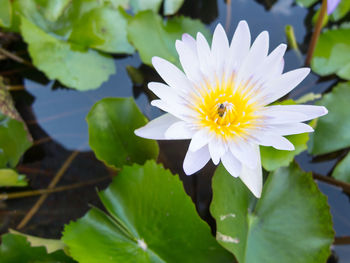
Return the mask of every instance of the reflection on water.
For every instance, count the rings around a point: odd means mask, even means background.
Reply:
[[[29,167],[51,172],[57,171],[69,151],[82,147],[82,150],[89,151],[87,126],[85,117],[94,103],[105,97],[127,97],[140,92],[140,87],[134,89],[125,67],[129,65],[139,69],[141,63],[139,58],[136,54],[128,57],[116,59],[117,71],[100,89],[94,91],[82,92],[62,88],[52,89],[53,83],[41,84],[28,78],[23,81],[26,89],[35,99],[31,106],[35,119],[27,118],[31,130],[40,127],[43,131],[34,138],[41,141],[41,147],[51,147],[49,152],[46,148],[41,158],[36,151],[36,146],[29,154],[30,158],[34,158],[36,163]],[[286,42],[284,31],[285,25],[290,24],[294,27],[297,41],[301,44],[301,50],[305,49],[303,42],[308,37],[305,22],[307,10],[292,4],[294,0],[281,0],[272,6],[273,1],[269,1],[265,6],[251,0],[232,1],[231,14],[231,25],[227,35],[231,37],[238,22],[243,19],[247,21],[254,39],[262,30],[268,30],[270,37],[270,51],[278,45]],[[34,220],[38,225],[34,226],[35,234],[43,232],[43,236],[57,236],[62,224],[83,215],[88,208],[86,203],[97,203],[94,189],[88,188],[83,191],[78,199],[72,202],[76,197],[76,193],[52,195],[44,207]],[[172,170],[180,174],[184,182],[186,190],[192,197],[196,203],[201,216],[210,222],[211,218],[208,211],[208,206],[211,197],[210,180],[214,167],[210,166],[203,171],[191,177],[184,176],[181,167],[188,142],[179,143],[167,142],[161,142],[161,153],[160,160]],[[336,188],[320,183],[320,189],[328,195],[337,235],[350,235],[350,206],[348,197]],[[226,15],[226,5],[223,0],[218,0],[218,17],[213,21],[216,14],[215,8],[204,8],[213,5],[213,1],[203,1],[204,6],[184,4],[183,12],[198,17],[203,21],[210,22],[209,26],[212,31],[218,22],[225,25]],[[70,172],[62,180],[67,182],[84,180],[83,175],[92,176],[91,174],[103,174],[107,172],[97,163],[91,153],[84,153],[73,165]],[[317,76],[311,74],[290,96],[295,98],[312,91],[319,93],[327,90],[334,81],[324,81],[320,82]],[[304,153],[296,159],[305,170],[312,170],[325,174],[331,170],[335,162],[331,160],[321,163],[311,164],[312,159]],[[137,99],[137,103],[145,115],[152,119],[162,113],[149,105],[148,97],[142,90]],[[300,67],[303,63],[303,58],[297,55],[295,51],[289,50],[285,57],[285,71]],[[341,263],[350,262],[350,246],[336,246],[335,250],[340,259]],[[51,177],[37,179],[37,173],[28,173],[33,183],[40,188],[46,187]],[[20,201],[11,202],[10,206],[18,207],[18,211],[24,211],[35,199],[27,199],[25,205]],[[52,208],[48,204],[58,205],[64,215],[61,220],[57,219],[57,213],[53,214]],[[54,140],[49,144],[45,146],[45,137]],[[86,164],[87,159],[96,166],[93,168]],[[45,212],[50,213],[52,219],[47,222],[47,216]]]

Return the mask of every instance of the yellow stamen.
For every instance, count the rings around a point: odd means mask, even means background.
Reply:
[[[235,89],[233,78],[226,82],[221,82],[217,81],[215,86],[208,83],[205,83],[201,88],[200,94],[193,94],[193,101],[194,99],[193,109],[199,113],[199,126],[208,128],[218,136],[220,136],[224,139],[227,139],[239,136],[244,138],[247,134],[247,129],[253,128],[257,126],[260,118],[256,115],[256,111],[260,108],[257,104],[251,101],[250,94],[251,89],[244,86],[240,86]]]

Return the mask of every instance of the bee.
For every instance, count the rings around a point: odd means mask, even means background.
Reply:
[[[222,103],[221,103],[218,108],[218,111],[217,112],[220,117],[223,117],[226,111],[226,106]]]

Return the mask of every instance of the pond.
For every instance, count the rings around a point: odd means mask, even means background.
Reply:
[[[63,189],[55,193],[50,193],[34,215],[23,225],[23,219],[28,216],[28,212],[38,200],[39,196],[33,196],[0,201],[0,234],[7,233],[9,229],[15,229],[21,224],[19,231],[28,234],[48,238],[60,238],[65,224],[82,217],[92,206],[103,208],[96,191],[105,189],[110,183],[115,172],[96,158],[89,145],[89,133],[86,119],[89,112],[95,103],[106,97],[133,97],[144,115],[149,119],[153,119],[164,113],[151,105],[149,101],[157,97],[145,88],[149,81],[161,81],[155,70],[144,64],[137,52],[131,55],[114,55],[116,72],[96,90],[82,91],[66,88],[57,82],[47,79],[42,73],[31,67],[8,60],[0,62],[0,75],[9,79],[13,88],[11,92],[17,109],[25,121],[34,141],[33,146],[26,152],[17,168],[18,172],[26,175],[30,183],[25,189],[11,188],[2,189],[2,193],[16,193],[23,190],[46,189],[57,173],[63,172],[57,186],[72,186],[72,189]],[[299,44],[300,52],[289,48],[285,56],[285,72],[303,66],[313,28],[311,24],[312,17],[311,10],[295,4],[293,0],[270,1],[266,0],[241,0],[225,2],[221,0],[215,1],[204,0],[200,1],[186,1],[180,10],[181,14],[200,19],[213,32],[218,22],[225,26],[228,13],[231,17],[227,35],[230,40],[239,21],[248,21],[253,40],[261,31],[268,30],[270,38],[270,51],[281,43],[286,43],[285,25],[293,26],[296,40]],[[321,192],[327,196],[333,220],[336,237],[350,236],[350,210],[349,193],[321,178],[330,176],[335,166],[349,151],[345,148],[334,153],[321,155],[316,157],[304,152],[296,156],[296,161],[304,171],[313,173]],[[181,167],[189,144],[187,141],[159,141],[160,151],[158,160],[175,174],[179,174],[186,191],[191,197],[200,216],[215,230],[215,219],[210,215],[209,207],[212,197],[211,179],[216,167],[210,163],[202,170],[191,176],[186,176]],[[287,98],[298,99],[311,92],[316,93],[328,93],[339,80],[335,75],[328,77],[320,77],[315,73],[311,73],[302,83],[289,94]],[[328,262],[336,262],[343,263],[350,262],[350,243],[345,244],[332,245],[332,255]],[[24,51],[26,46],[20,41],[16,41],[9,47],[29,60],[29,56]],[[129,73],[142,74],[141,82],[131,78]],[[314,5],[315,10],[320,6]],[[69,165],[63,169],[64,164]]]

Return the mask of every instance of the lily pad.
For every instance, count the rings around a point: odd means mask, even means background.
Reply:
[[[335,168],[332,173],[332,177],[336,178],[335,179],[349,183],[350,183],[350,154],[347,154],[345,158],[339,162]]]
[[[182,16],[169,19],[165,22],[163,20],[159,15],[151,11],[144,11],[137,14],[133,17],[129,17],[128,26],[128,36],[129,40],[139,52],[141,59],[145,64],[152,65],[151,60],[153,56],[159,56],[175,64],[179,65],[178,55],[175,48],[175,43],[176,39],[180,39],[183,33],[187,33],[193,36],[195,36],[197,32],[201,32],[206,36],[211,35],[204,25],[199,20],[195,20]]]
[[[158,155],[159,149],[156,141],[151,140],[147,140],[139,137],[134,134],[134,130],[146,124],[147,120],[140,111],[132,98],[105,98],[94,105],[87,116],[87,120],[89,128],[89,144],[94,151],[98,159],[104,161],[107,165],[115,167],[121,167],[126,164],[131,164],[135,162],[141,164],[150,159],[156,159]]]
[[[113,59],[107,55],[103,55],[96,51],[90,49],[86,50],[81,50],[81,47],[72,45],[62,40],[60,40],[46,33],[24,17],[22,17],[21,32],[24,39],[27,42],[30,55],[35,66],[46,74],[51,79],[57,79],[66,86],[83,91],[98,88],[102,83],[108,79],[109,75],[115,73],[115,65]]]
[[[15,170],[9,169],[0,169],[0,187],[11,187],[15,186],[16,187],[20,187],[27,186],[28,183],[27,183],[25,175],[21,175],[16,172]]]
[[[0,26],[3,27],[10,27],[11,23],[12,15],[12,7],[10,1],[11,0],[0,0],[0,7],[1,5],[0,12]]]
[[[63,250],[65,246],[63,242],[60,240],[51,239],[43,238],[38,237],[25,234],[19,232],[11,229],[8,231],[12,234],[21,236],[25,237],[32,247],[45,247],[48,254],[61,250]]]
[[[336,29],[332,29],[322,33],[320,37],[316,46],[313,58],[311,62],[311,66],[313,71],[322,76],[330,75],[331,74],[335,74],[344,79],[350,80],[350,38],[348,37],[350,34],[350,28],[345,26]]]
[[[134,52],[134,48],[129,43],[127,39],[127,31],[126,33],[127,21],[118,9],[113,9],[109,7],[102,7],[98,8],[95,8],[90,11],[85,13],[74,26],[68,41],[110,53],[124,53],[131,54]]]
[[[296,0],[296,3],[301,6],[309,8],[307,7],[309,7],[316,3],[316,2],[320,0]]]
[[[180,8],[182,5],[184,1],[185,0],[164,0],[164,15],[172,15],[176,13]]]
[[[162,0],[146,0],[148,1],[140,0],[130,0],[130,4],[134,13],[136,13],[147,10],[151,10],[156,13],[159,11],[160,6],[162,2]]]
[[[184,191],[182,184],[178,177],[172,174],[153,161],[148,161],[144,166],[136,165],[124,168],[114,179],[111,185],[104,191],[100,192],[100,197],[110,216],[95,208],[91,210],[82,218],[66,226],[64,232],[62,240],[68,247],[70,255],[80,263],[153,262],[184,262],[218,262],[222,263],[233,262],[233,257],[215,241],[215,238],[211,236],[209,226],[197,215],[195,207],[190,198]]]
[[[26,150],[30,148],[32,144],[30,140],[26,129],[23,123],[17,120],[4,115],[0,114],[0,139],[1,137],[0,144],[0,168],[5,168],[9,167],[14,168],[18,164],[19,160]]]
[[[315,132],[310,135],[309,146],[308,150],[313,154],[324,154],[345,148],[350,146],[350,120],[348,111],[344,110],[348,107],[350,99],[350,81],[345,83],[341,83],[334,87],[331,93],[325,94],[322,99],[317,102],[316,104],[324,106],[328,109],[329,113],[321,118],[318,119]]]
[[[341,0],[337,7],[331,15],[331,18],[333,21],[337,21],[341,19],[347,15],[350,11],[350,1],[342,0]]]
[[[332,226],[332,220],[326,196],[321,193],[310,174],[303,172],[294,164],[287,168],[282,168],[269,175],[263,189],[261,198],[257,201],[241,181],[234,178],[221,165],[217,170],[213,178],[213,200],[210,208],[217,224],[217,241],[234,254],[240,263],[293,263],[297,262],[310,263],[325,262],[330,254],[330,247],[333,241],[334,233]]]
[[[1,263],[56,263],[74,263],[75,261],[66,255],[62,250],[51,253],[47,253],[45,247],[31,247],[29,243],[24,236],[12,234],[6,234],[2,236],[2,243],[0,247],[0,253]]]

